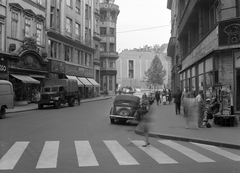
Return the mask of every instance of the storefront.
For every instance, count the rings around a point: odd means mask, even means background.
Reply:
[[[8,65],[8,80],[12,82],[14,88],[15,96],[15,104],[18,104],[34,102],[39,100],[40,99],[39,94],[41,91],[44,84],[44,80],[48,77],[48,61],[42,58],[36,51],[32,50],[25,50],[27,51],[23,51],[20,55],[16,56],[11,56],[11,58],[9,58]]]

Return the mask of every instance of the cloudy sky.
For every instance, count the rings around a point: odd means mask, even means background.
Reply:
[[[118,15],[117,26],[117,51],[120,52],[124,49],[129,49],[142,47],[145,45],[152,46],[156,44],[162,45],[164,43],[168,43],[170,37],[171,21],[171,11],[167,7],[167,0],[115,0],[115,4],[119,6],[120,10],[120,14]]]

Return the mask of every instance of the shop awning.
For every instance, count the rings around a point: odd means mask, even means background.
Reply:
[[[93,86],[86,78],[80,77],[76,77],[87,87],[92,87]]]
[[[10,75],[17,79],[21,80],[23,83],[34,84],[40,84],[40,81],[37,80],[29,76],[25,75],[22,75],[12,74]]]
[[[99,87],[100,86],[95,80],[91,78],[87,78],[94,86],[98,86]]]
[[[65,76],[69,79],[72,79],[77,80],[78,86],[79,87],[83,87],[84,86],[83,83],[80,82],[80,80],[78,80],[78,78],[74,76],[71,76],[67,75]]]

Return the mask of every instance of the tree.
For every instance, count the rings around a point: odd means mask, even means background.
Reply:
[[[147,85],[151,85],[155,87],[155,86],[160,85],[162,85],[164,80],[165,80],[166,72],[166,71],[163,67],[163,65],[161,61],[157,55],[156,54],[153,60],[152,59],[151,65],[147,71],[145,72],[146,80]]]

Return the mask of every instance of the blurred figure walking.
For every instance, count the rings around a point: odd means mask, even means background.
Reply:
[[[156,91],[155,93],[155,97],[157,104],[158,105],[159,105],[160,95],[159,91]],[[160,103],[161,103],[161,102],[160,101]]]
[[[198,127],[201,128],[203,127],[202,122],[203,124],[204,115],[204,111],[205,105],[203,99],[203,91],[201,90],[199,90],[199,92],[196,98],[198,105]]]
[[[180,114],[181,112],[181,97],[182,93],[179,88],[178,86],[176,92],[174,92],[173,96],[175,105],[175,109],[176,115]]]

